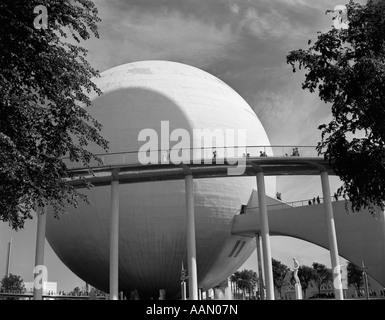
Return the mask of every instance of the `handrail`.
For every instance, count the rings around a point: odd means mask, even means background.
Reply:
[[[313,198],[307,199],[289,202],[285,202],[276,204],[273,204],[267,205],[267,208],[275,208],[273,207],[280,208],[287,208],[288,206],[293,208],[296,207],[301,207],[311,205],[323,204],[323,197],[319,197],[315,197]],[[259,209],[258,205],[257,207],[249,207],[245,209],[245,213],[249,210],[257,210]],[[333,196],[331,199],[332,202],[335,202],[340,201],[338,197]],[[317,198],[320,200],[318,202]]]
[[[314,146],[272,145],[260,145],[258,146],[220,146],[183,148],[173,149],[139,150],[132,150],[116,152],[98,153],[94,155],[102,161],[102,165],[108,165],[109,163],[134,164],[140,163],[139,156],[144,154],[149,155],[157,160],[154,162],[160,164],[169,163],[171,152],[177,152],[179,154],[187,155],[187,158],[180,161],[185,161],[216,160],[222,160],[226,158],[232,158],[232,159],[248,157],[286,157],[290,158],[297,157],[320,157]],[[70,160],[70,156],[65,156],[62,160]],[[96,167],[101,164],[95,163]],[[77,162],[70,161],[74,164]],[[116,159],[117,156],[121,159]]]
[[[185,148],[178,148],[178,150],[192,150],[207,149],[226,148],[224,149],[231,148],[237,148],[235,149],[244,148],[312,148],[316,149],[316,146],[312,145],[301,145],[303,146],[297,145],[251,145],[253,146],[245,145],[235,145],[231,146],[217,146],[203,147],[197,148],[199,147]],[[109,152],[105,153],[95,154],[96,155],[117,154],[130,153],[138,153],[141,151],[137,150],[126,150],[128,151]],[[151,150],[156,152],[170,150],[172,149],[155,149]]]

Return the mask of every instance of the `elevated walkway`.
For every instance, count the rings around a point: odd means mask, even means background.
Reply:
[[[183,150],[190,155],[177,162],[168,160],[163,153],[169,154],[168,151],[154,150],[156,161],[146,164],[140,163],[138,159],[144,156],[140,151],[130,151],[100,154],[96,155],[102,160],[100,164],[95,162],[86,168],[82,164],[71,162],[67,159],[67,166],[70,170],[70,184],[76,188],[85,188],[85,180],[96,186],[103,186],[110,185],[112,181],[118,181],[123,184],[130,183],[184,179],[186,175],[192,175],[194,179],[199,178],[212,178],[229,177],[229,170],[238,166],[245,169],[235,176],[255,176],[257,172],[263,172],[265,176],[300,175],[319,175],[321,171],[325,171],[330,175],[335,175],[330,162],[317,155],[315,147],[303,146],[294,147],[282,146],[248,146],[246,147],[232,147],[191,149]],[[208,156],[213,149],[217,151],[217,157]],[[298,153],[288,155],[289,150],[299,149]],[[260,152],[264,152],[268,156],[260,156]]]
[[[339,254],[341,256],[359,266],[364,259],[365,265],[370,266],[370,270],[366,272],[382,285],[385,286],[385,234],[383,216],[379,210],[377,218],[366,211],[358,213],[347,213],[345,209],[345,201],[332,201]],[[320,246],[329,250],[328,235],[326,231],[326,221],[324,204],[306,205],[306,201],[303,201],[301,206],[292,207],[284,203],[278,204],[268,205],[269,225],[270,235],[279,235],[292,237],[304,240]],[[239,214],[234,217],[232,229],[232,234],[252,237],[261,232],[261,228],[260,215],[258,214],[258,207],[251,207],[246,209],[244,214]]]
[[[370,266],[370,275],[381,284],[385,285],[385,267],[384,221],[375,220],[367,213],[346,215],[343,202],[330,203],[330,189],[328,175],[334,175],[333,164],[317,154],[315,147],[300,146],[296,147],[284,146],[237,146],[233,147],[186,149],[177,151],[177,157],[174,150],[150,150],[144,153],[140,151],[117,152],[98,155],[101,159],[101,163],[94,163],[88,167],[65,160],[70,171],[69,182],[74,188],[83,188],[90,182],[94,187],[111,185],[111,236],[110,249],[111,256],[110,265],[111,299],[118,299],[118,252],[119,230],[118,226],[119,208],[119,184],[173,180],[185,180],[186,198],[188,257],[190,274],[189,283],[190,298],[198,299],[195,241],[193,179],[248,176],[256,177],[259,193],[251,198],[258,198],[261,203],[261,212],[255,214],[258,210],[252,200],[242,213],[234,217],[231,234],[253,238],[257,233],[261,234],[262,250],[266,283],[267,300],[274,300],[274,293],[269,234],[290,236],[305,240],[330,250],[332,264],[334,271],[333,278],[339,281],[338,251],[337,242],[340,248],[339,254],[359,266],[364,259],[366,265]],[[283,175],[317,175],[321,176],[322,193],[325,197],[325,203],[297,206],[287,203],[278,203],[265,196],[264,176],[281,176]],[[342,299],[342,288],[335,288],[336,298]],[[234,168],[241,168],[234,175]],[[178,158],[180,152],[184,158]],[[383,218],[383,212],[379,217]]]

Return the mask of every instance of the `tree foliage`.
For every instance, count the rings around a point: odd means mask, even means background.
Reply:
[[[298,271],[298,277],[300,280],[301,287],[304,295],[305,300],[306,298],[306,291],[309,287],[310,285],[312,288],[312,281],[316,278],[314,269],[310,267],[305,265],[300,265]],[[294,273],[294,271],[291,276],[290,281],[293,284],[295,284]]]
[[[239,290],[243,292],[244,295],[247,292],[251,295],[256,286],[258,282],[258,276],[256,272],[252,270],[249,270],[245,269],[241,271],[237,271],[230,277],[230,281],[234,283],[236,290]]]
[[[347,6],[348,12],[348,29],[337,29],[333,27],[330,31],[318,34],[317,40],[306,50],[302,49],[291,51],[286,58],[295,73],[297,68],[306,70],[305,79],[301,87],[312,92],[318,91],[321,100],[331,105],[332,119],[329,123],[320,125],[318,129],[322,130],[321,139],[317,147],[318,152],[333,163],[334,170],[344,184],[338,191],[338,195],[347,196],[351,202],[351,209],[355,212],[367,207],[373,214],[376,205],[384,209],[385,195],[385,31],[385,1],[377,3],[370,1],[363,5],[351,1]]]
[[[312,267],[314,271],[313,274],[313,279],[318,289],[318,294],[320,294],[322,284],[327,284],[332,278],[332,271],[324,265],[320,263],[314,262],[313,261]]]
[[[282,298],[282,294],[281,290],[283,286],[285,286],[288,282],[286,278],[286,276],[290,270],[289,267],[277,260],[273,258],[272,260],[272,264],[273,278],[274,286],[280,293],[281,298]]]
[[[90,101],[89,96],[91,92],[101,93],[91,79],[98,76],[98,72],[92,68],[86,59],[87,51],[77,44],[93,36],[98,37],[97,25],[99,21],[97,9],[91,0],[62,0],[58,1],[40,0],[1,0],[0,5],[0,188],[0,220],[6,221],[15,229],[22,228],[24,223],[37,208],[49,204],[57,215],[65,206],[78,204],[78,198],[87,200],[85,196],[79,193],[67,183],[71,176],[63,157],[67,156],[73,161],[79,161],[87,165],[94,156],[84,148],[91,142],[107,149],[107,142],[98,134],[101,126],[87,111]],[[48,13],[48,29],[35,29],[34,24],[35,15],[34,8],[39,5],[46,6]]]
[[[82,289],[81,291],[80,287],[76,286],[78,287],[75,287],[71,292],[70,290],[69,295],[74,296],[78,296],[82,294]]]
[[[4,276],[1,282],[0,288],[0,292],[11,293],[25,293],[26,291],[23,279],[19,276],[11,274],[7,275],[9,276]],[[12,297],[7,298],[10,300],[17,300],[20,298]]]
[[[359,293],[359,291],[363,284],[363,273],[361,268],[350,262],[348,262],[347,269],[348,281],[348,285],[353,285]]]
[[[105,296],[105,292],[102,291],[93,287],[92,287],[89,293],[90,300],[91,299],[95,299],[100,296]]]

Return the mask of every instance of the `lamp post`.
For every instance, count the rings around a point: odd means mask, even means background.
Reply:
[[[8,249],[7,254],[6,267],[5,276],[8,277],[10,272],[11,255],[12,247],[12,237],[10,237],[10,241],[8,243]]]
[[[366,270],[368,270],[371,268],[369,267],[365,267],[364,262],[362,259],[362,271],[364,283],[365,289],[366,299],[368,300],[370,299],[368,283],[367,275]]]
[[[181,276],[180,278],[181,282],[181,292],[182,300],[186,300],[186,282],[185,282],[189,277],[187,275],[187,270],[183,268],[183,263],[182,261]]]

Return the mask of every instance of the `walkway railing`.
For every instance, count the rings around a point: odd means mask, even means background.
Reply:
[[[301,200],[290,202],[284,202],[275,204],[267,205],[267,209],[270,210],[282,209],[290,207],[301,207],[305,206],[321,204],[324,203],[323,198],[317,197],[313,197],[315,198]],[[256,211],[260,208],[258,206],[256,207],[251,207],[247,208],[242,212],[241,210],[240,214],[246,213],[252,211]],[[340,200],[337,196],[337,198],[333,196],[331,200],[335,202]]]
[[[233,159],[245,157],[247,158],[264,157],[285,157],[289,158],[302,157],[319,157],[315,146],[285,146],[280,145],[276,146],[236,146],[214,147],[190,148],[183,148],[152,150],[143,150],[128,151],[94,154],[101,160],[101,164],[94,160],[90,162],[90,167],[95,167],[103,165],[146,164],[159,164],[172,163],[176,164],[185,163],[199,163],[203,162],[208,164],[216,161],[216,163],[224,163],[225,159]],[[83,167],[81,163],[70,162],[71,166],[76,167]],[[63,159],[69,161],[69,156]]]
[[[104,294],[104,295],[77,294],[73,295],[69,294],[51,294],[45,293],[42,295],[44,299],[60,300],[58,299],[65,300],[77,300],[81,299],[82,300],[86,299],[101,300],[106,300],[108,296],[108,295]],[[8,290],[10,291],[6,291],[0,292],[0,300],[17,299],[32,299],[33,297],[33,292],[23,292],[15,290]]]

